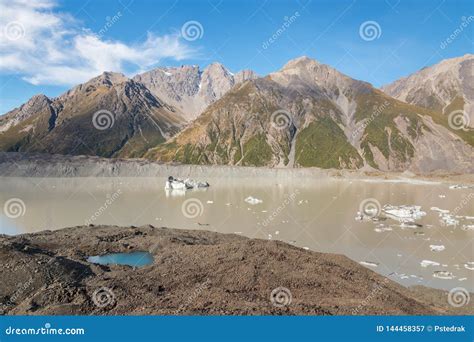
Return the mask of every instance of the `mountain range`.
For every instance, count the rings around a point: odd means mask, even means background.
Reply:
[[[474,88],[473,75],[474,55],[465,56],[443,61],[379,89],[366,82],[353,79],[329,66],[307,57],[301,57],[290,61],[278,71],[262,77],[248,69],[234,74],[221,64],[214,63],[202,70],[197,66],[161,67],[129,78],[119,73],[107,72],[52,99],[42,95],[36,95],[23,105],[0,117],[0,151],[36,152],[113,157],[142,157],[163,162],[252,166],[341,168],[425,172],[444,170],[459,172],[474,172],[474,135],[472,129]]]

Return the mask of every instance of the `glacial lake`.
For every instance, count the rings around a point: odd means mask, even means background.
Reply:
[[[102,255],[92,256],[88,257],[87,261],[91,263],[106,265],[127,265],[133,267],[141,267],[149,265],[153,263],[153,257],[151,253],[147,252],[133,252],[129,253],[113,253]]]
[[[212,185],[207,189],[184,191],[164,191],[165,177],[151,178],[0,178],[0,233],[11,235],[94,223],[127,226],[153,225],[174,228],[197,229],[239,234],[249,237],[284,241],[303,248],[323,252],[343,254],[357,262],[404,285],[422,285],[449,290],[455,287],[462,287],[474,292],[474,229],[474,188],[450,189],[448,184],[433,182],[421,182],[411,183],[403,181],[319,179],[266,179],[226,178],[204,179]],[[385,220],[357,219],[357,213],[362,202],[368,199],[383,206],[418,205],[422,213],[413,224],[403,224],[391,218]],[[448,212],[460,217],[454,225],[441,217]]]

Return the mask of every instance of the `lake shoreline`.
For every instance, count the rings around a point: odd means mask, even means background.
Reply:
[[[474,184],[474,174],[462,174],[439,171],[430,173],[420,174],[409,172],[387,172],[375,170],[346,170],[311,168],[276,168],[237,166],[205,165],[186,165],[164,164],[143,159],[112,159],[89,156],[72,156],[10,152],[0,152],[0,177],[49,177],[53,178],[72,177],[166,177],[170,175],[183,178],[195,178],[206,179],[206,177],[221,178],[272,178],[276,179],[303,178],[325,178],[410,183],[431,182],[435,183]]]
[[[423,287],[406,288],[364,267],[342,255],[309,251],[278,241],[251,239],[238,235],[205,231],[158,228],[150,225],[138,227],[96,226],[89,225],[14,236],[0,235],[0,263],[3,271],[0,295],[3,313],[8,315],[33,314],[62,315],[140,315],[144,314],[201,315],[417,315],[451,315],[473,313],[473,302],[458,309],[447,304],[447,292]],[[98,265],[87,262],[88,256],[148,250],[154,256],[153,264],[139,268],[116,265]]]

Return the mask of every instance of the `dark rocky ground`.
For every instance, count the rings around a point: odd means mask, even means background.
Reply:
[[[178,230],[148,226],[140,227],[91,226],[70,228],[11,237],[0,235],[0,308],[3,314],[102,315],[129,314],[133,315],[164,314],[219,315],[352,315],[470,314],[474,312],[472,303],[461,308],[454,308],[448,305],[446,292],[424,288],[408,289],[381,276],[341,255],[327,254],[307,251],[281,242],[251,239],[235,235],[227,235],[205,231]],[[133,251],[152,251],[155,263],[141,268],[95,265],[86,261],[88,256],[116,252],[128,252]],[[278,303],[287,304],[280,307],[272,305],[271,291],[279,287],[287,288],[292,294],[291,304],[283,291]]]

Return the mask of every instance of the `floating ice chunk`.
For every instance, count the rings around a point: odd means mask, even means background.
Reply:
[[[415,275],[410,275],[411,278],[420,279],[418,280],[423,280],[423,277]]]
[[[187,179],[183,180],[169,176],[165,184],[165,190],[186,190],[196,188],[205,188],[209,187],[209,183],[205,182],[196,181],[191,179]]]
[[[463,225],[461,229],[466,231],[470,230],[474,230],[474,224],[472,225]]]
[[[396,206],[386,204],[382,209],[383,213],[387,216],[393,219],[403,223],[412,222],[421,218],[427,214],[421,210],[421,206],[409,205],[404,205]]]
[[[355,220],[360,221],[373,221],[375,222],[380,221],[385,219],[375,216],[378,214],[378,210],[375,208],[368,208],[364,211],[366,212],[362,212],[358,211]]]
[[[208,204],[212,204],[215,203],[211,200],[208,200],[207,203]]]
[[[457,226],[460,222],[459,220],[454,217],[454,216],[449,214],[445,214],[441,213],[440,215],[441,219],[441,223],[447,226]]]
[[[422,260],[420,263],[420,264],[422,267],[435,266],[440,266],[440,263],[434,261],[428,260]]]
[[[184,181],[187,186],[191,188],[205,188],[209,187],[209,183],[204,181],[198,181],[191,179],[187,178],[189,179],[185,179]]]
[[[464,265],[465,268],[469,270],[474,270],[474,262],[466,262]]]
[[[390,276],[392,275],[401,279],[407,279],[410,277],[404,273],[400,273],[394,272],[388,275]]]
[[[422,227],[422,225],[411,222],[402,222],[400,225],[401,228],[418,228]],[[417,232],[414,234],[418,234],[422,235],[425,233],[421,234],[421,232]]]
[[[437,207],[431,207],[430,210],[435,211],[442,213],[449,213],[449,210],[441,209]]]
[[[463,278],[459,278],[458,280],[460,281],[464,281],[468,279],[465,277]]]
[[[305,247],[307,246],[303,247],[304,250],[309,250],[309,247]]]
[[[445,198],[447,196],[443,194],[441,194],[437,197],[441,198]]]
[[[244,201],[252,205],[255,205],[263,202],[263,201],[257,198],[255,198],[251,196],[247,197]]]
[[[380,233],[388,231],[392,231],[393,229],[390,227],[384,226],[380,226],[382,227],[378,227],[374,229],[375,232]]]
[[[275,230],[275,235],[279,235],[280,232],[277,230],[276,232]]]
[[[449,186],[449,189],[467,189],[474,188],[474,185],[470,185],[456,184],[457,185],[453,185]]]
[[[447,271],[436,271],[433,273],[433,277],[441,279],[453,279],[454,277],[454,276],[451,272]]]
[[[364,266],[373,267],[377,267],[379,264],[375,262],[363,261],[361,261],[358,263]]]
[[[436,252],[440,252],[444,250],[445,250],[445,246],[443,245],[431,245],[429,246],[431,251]]]

